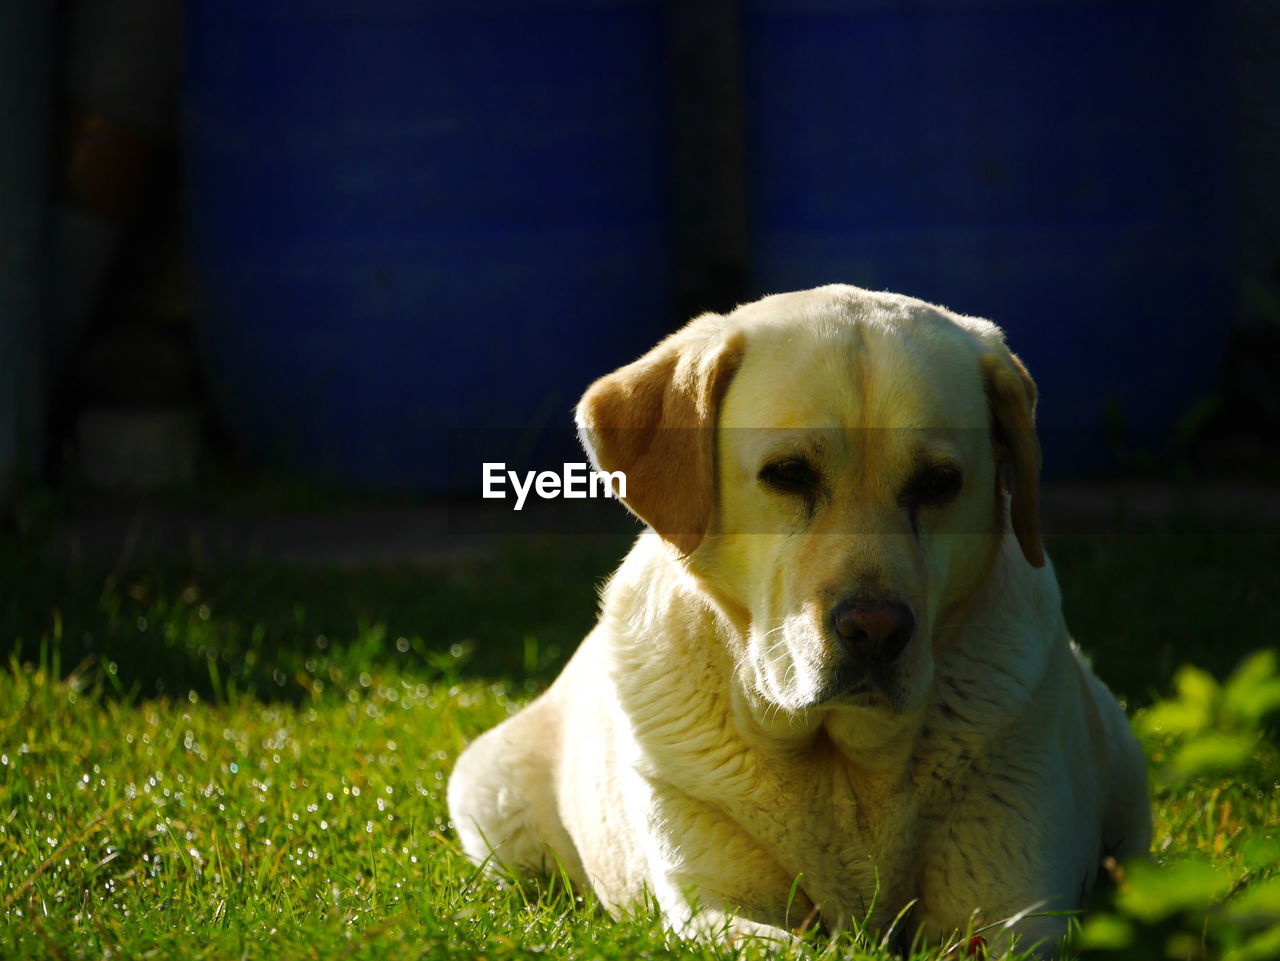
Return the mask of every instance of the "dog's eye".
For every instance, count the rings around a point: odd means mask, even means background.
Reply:
[[[810,464],[800,458],[789,458],[764,465],[759,474],[759,480],[767,486],[784,493],[808,493],[817,485],[818,474]]]
[[[913,506],[938,506],[948,503],[958,495],[963,485],[963,478],[960,470],[952,465],[928,467],[916,474],[909,483],[906,490],[907,499]]]

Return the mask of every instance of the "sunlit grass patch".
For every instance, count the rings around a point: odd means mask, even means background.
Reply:
[[[303,949],[322,929],[343,940],[404,913],[452,903],[460,911],[469,870],[449,839],[443,797],[447,768],[465,739],[506,715],[506,701],[497,687],[449,678],[421,679],[380,674],[359,678],[345,690],[297,704],[249,700],[213,705],[196,697],[126,704],[76,680],[60,682],[46,669],[12,665],[0,687],[0,716],[3,727],[0,887],[7,923],[5,957],[43,953],[75,931],[75,956],[99,957],[123,948],[135,956],[152,937],[160,945],[228,951],[261,938]]]

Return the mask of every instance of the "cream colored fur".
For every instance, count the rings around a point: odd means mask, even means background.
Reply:
[[[628,506],[650,524],[603,592],[600,620],[547,693],[468,747],[457,763],[447,791],[451,817],[469,857],[526,872],[547,872],[557,859],[614,914],[654,897],[669,925],[685,935],[786,937],[815,916],[831,931],[857,921],[883,928],[909,907],[898,931],[932,938],[1008,920],[986,932],[994,952],[1014,941],[1055,952],[1068,922],[1037,912],[1077,909],[1105,856],[1145,853],[1151,835],[1144,762],[1120,708],[1068,639],[1054,573],[1039,544],[1033,384],[995,326],[904,297],[834,286],[766,298],[723,317],[705,315],[637,361],[593,385],[579,409],[579,423],[594,458],[607,469],[628,469]],[[832,606],[855,591],[899,599],[914,613],[915,631],[901,657],[861,688],[836,670],[844,655],[829,620]],[[950,502],[913,507],[912,473],[938,461],[959,466],[963,486]],[[762,482],[762,466],[794,455],[822,477],[808,500]]]

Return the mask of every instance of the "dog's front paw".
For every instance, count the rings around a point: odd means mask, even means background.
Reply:
[[[681,937],[716,943],[725,943],[735,946],[754,944],[776,951],[802,943],[798,937],[785,929],[732,914],[713,910],[703,910],[696,913],[683,924],[673,926],[674,932]]]
[[[730,944],[736,944],[748,940],[772,941],[781,944],[788,944],[797,940],[793,934],[778,927],[737,917],[728,920],[724,928],[723,936]]]
[[[808,952],[801,953],[806,943],[800,936],[783,928],[738,917],[732,917],[724,924],[721,934],[724,941],[733,947],[757,945],[772,954],[781,954],[785,952],[787,957],[801,957]]]

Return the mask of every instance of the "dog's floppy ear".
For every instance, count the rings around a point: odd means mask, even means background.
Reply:
[[[714,487],[713,450],[714,425],[719,401],[741,359],[741,342],[727,334],[725,317],[705,313],[668,337],[641,358],[596,381],[580,400],[575,417],[583,443],[598,470],[626,473],[625,502],[629,509],[687,556],[700,544],[710,520]]]
[[[1003,484],[1004,467],[1008,468],[1011,475],[1010,513],[1013,530],[1026,559],[1034,567],[1042,567],[1045,562],[1040,527],[1039,504],[1039,477],[1041,466],[1041,453],[1034,422],[1037,391],[1034,382],[1018,357],[1002,347],[987,354],[982,361],[984,381],[993,422],[999,482]]]

